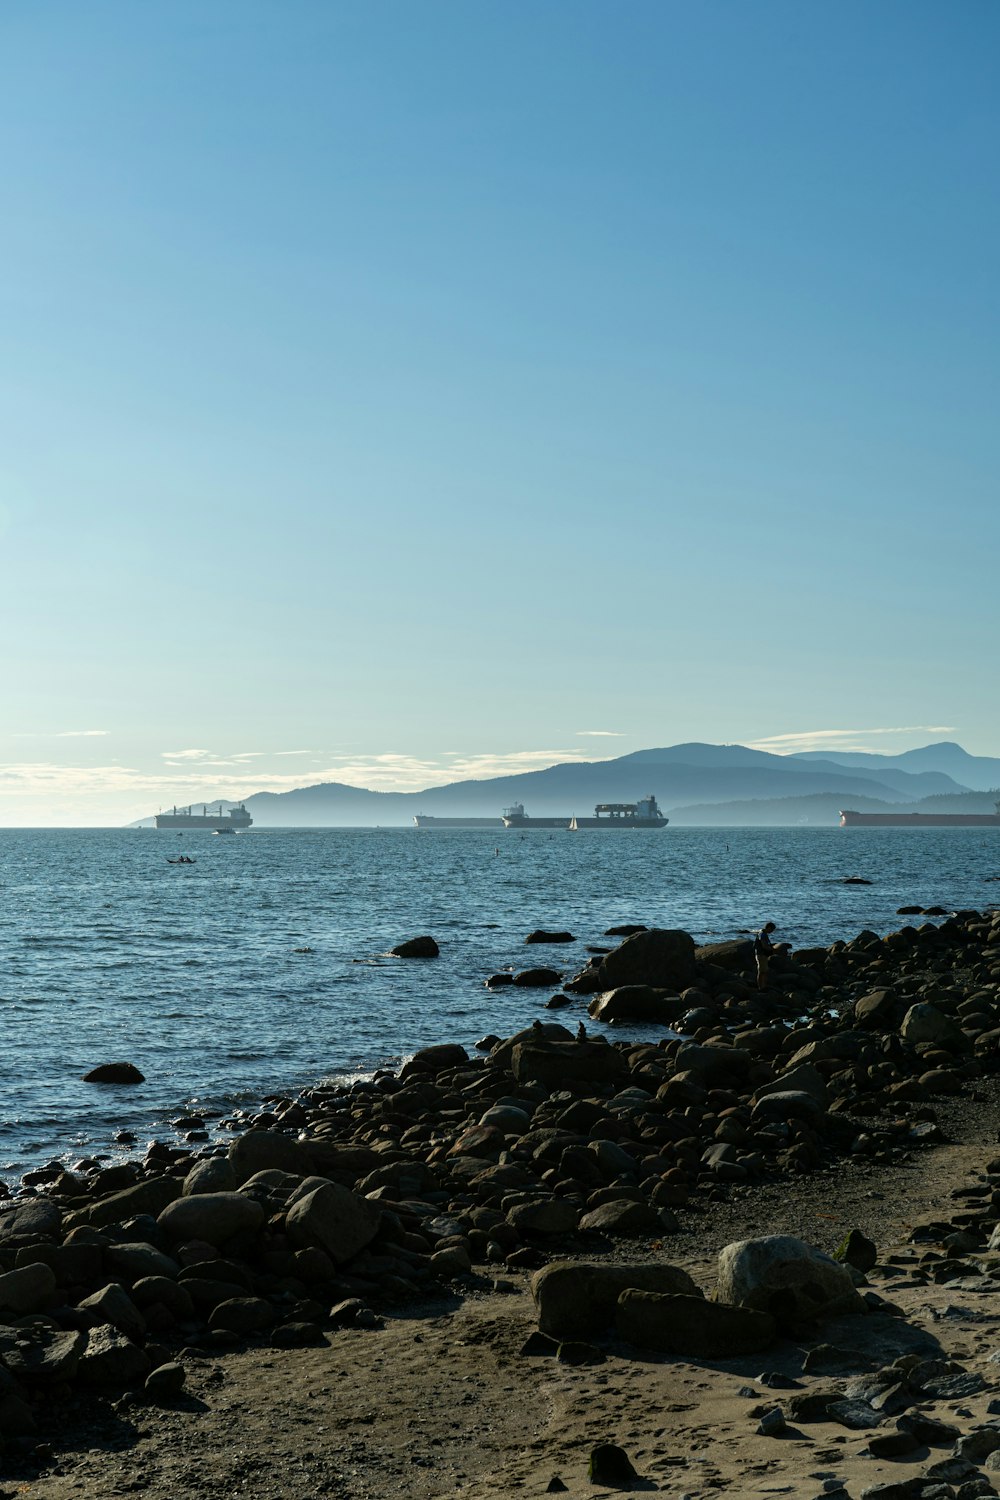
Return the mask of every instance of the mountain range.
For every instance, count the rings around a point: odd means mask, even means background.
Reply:
[[[981,795],[1000,785],[1000,759],[969,755],[959,744],[944,742],[895,755],[842,751],[777,754],[742,746],[692,743],[638,751],[611,760],[561,763],[541,770],[482,780],[461,781],[412,793],[380,792],[329,781],[280,793],[260,792],[244,799],[257,827],[379,826],[410,825],[415,813],[449,817],[499,817],[503,808],[518,801],[533,816],[589,815],[597,802],[632,802],[652,792],[673,822],[835,824],[841,806],[866,812],[904,806],[909,810],[993,811],[994,797]]]

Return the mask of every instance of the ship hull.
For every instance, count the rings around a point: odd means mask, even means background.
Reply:
[[[157,814],[155,820],[155,828],[160,829],[170,829],[190,831],[198,830],[215,832],[234,831],[249,828],[252,824],[252,819],[248,813],[238,817],[177,814]]]
[[[867,827],[884,826],[907,827],[991,827],[1000,828],[1000,815],[994,814],[861,813],[850,811],[841,811],[839,824],[843,827],[863,826]]]
[[[569,826],[571,831],[591,830],[644,829],[661,829],[668,825],[668,818],[643,819],[627,817],[578,817],[571,820]]]
[[[414,815],[414,825],[418,828],[482,828],[499,829],[502,825],[502,820],[498,817],[448,817],[428,815]]]
[[[526,816],[518,818],[506,818],[502,820],[505,828],[523,830],[549,830],[554,829],[565,830],[569,828],[572,820],[568,817],[535,817]]]

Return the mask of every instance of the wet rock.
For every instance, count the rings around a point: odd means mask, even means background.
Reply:
[[[526,937],[525,942],[529,944],[557,944],[570,943],[576,941],[575,936],[567,931],[549,931],[541,929],[533,932]]]
[[[707,1301],[700,1296],[668,1295],[630,1289],[619,1295],[616,1312],[616,1327],[620,1337],[630,1343],[693,1359],[729,1358],[763,1351],[775,1341],[777,1330],[774,1320],[769,1314]]]
[[[644,985],[678,992],[695,982],[697,973],[694,942],[689,934],[680,930],[654,929],[640,932],[628,938],[609,954],[600,959],[599,983],[601,990],[610,990],[625,985]]]
[[[595,1021],[608,1022],[624,1019],[632,1019],[656,1022],[667,1025],[679,1019],[685,1007],[681,998],[665,990],[644,985],[624,985],[603,993],[588,1004],[588,1013]]]
[[[563,975],[553,969],[544,967],[534,967],[517,972],[513,975],[512,984],[517,987],[538,988],[548,988],[560,984]]]
[[[588,1338],[599,1334],[614,1321],[619,1295],[626,1290],[633,1289],[701,1298],[700,1290],[686,1272],[677,1267],[655,1264],[598,1265],[570,1262],[555,1262],[538,1271],[532,1279],[531,1290],[537,1310],[540,1331],[558,1339]]]
[[[437,943],[433,937],[424,935],[403,941],[389,950],[390,955],[402,958],[434,958],[438,956],[440,951]]]
[[[103,1084],[122,1084],[131,1085],[144,1083],[145,1078],[139,1069],[129,1062],[117,1062],[99,1065],[82,1077],[84,1082]]]

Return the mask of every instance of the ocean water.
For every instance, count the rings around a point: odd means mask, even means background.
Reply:
[[[684,928],[703,941],[732,936],[774,919],[780,938],[800,947],[898,927],[903,903],[979,909],[1000,903],[1000,842],[992,829],[668,829],[661,831],[495,833],[489,830],[256,830],[234,837],[128,830],[2,830],[0,843],[0,1174],[10,1179],[31,1167],[108,1150],[118,1129],[136,1130],[141,1150],[150,1139],[177,1140],[170,1123],[184,1107],[214,1113],[330,1077],[347,1077],[397,1063],[418,1047],[446,1039],[472,1045],[485,1033],[509,1034],[537,1017],[550,991],[483,988],[490,972],[544,963],[570,975],[611,925],[627,922]],[[87,1086],[81,1076],[98,1063],[117,1059],[136,1063],[148,1082],[135,1088]],[[387,958],[390,945],[423,932],[436,936],[442,955],[431,962]],[[539,927],[570,930],[577,941],[561,947],[524,946],[525,935]],[[166,862],[183,851],[197,861],[188,867]],[[872,885],[844,886],[850,875],[866,876]]]

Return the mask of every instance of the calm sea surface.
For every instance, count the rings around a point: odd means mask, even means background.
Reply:
[[[483,981],[495,969],[545,964],[572,974],[608,926],[628,921],[687,929],[699,940],[727,937],[774,919],[780,937],[798,947],[900,926],[895,909],[904,903],[978,909],[1000,903],[1000,839],[991,829],[667,829],[661,832],[533,832],[374,830],[254,831],[235,837],[144,831],[0,830],[0,1172],[8,1177],[48,1161],[106,1149],[119,1128],[134,1128],[141,1140],[175,1138],[169,1122],[185,1106],[221,1112],[274,1091],[394,1064],[419,1046],[448,1039],[471,1045],[488,1031],[506,1035],[537,1017],[548,990],[484,990]],[[80,1076],[101,1061],[131,1060],[148,1082],[132,1089],[85,1086]],[[442,952],[436,961],[401,961],[383,955],[396,941],[425,932],[436,936]],[[569,929],[574,945],[525,948],[524,937],[536,927]],[[183,851],[197,860],[186,868],[166,862]],[[848,875],[869,877],[872,886],[843,886]]]

